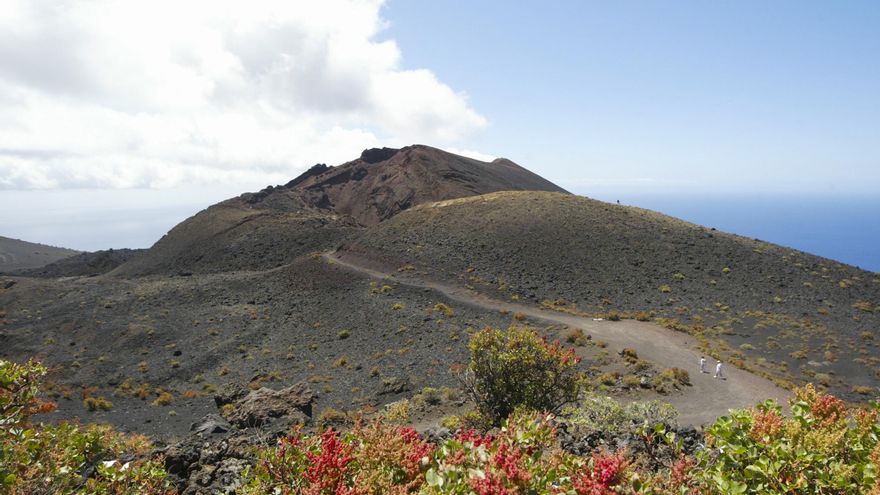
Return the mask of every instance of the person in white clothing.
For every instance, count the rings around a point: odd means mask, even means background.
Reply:
[[[702,373],[706,373],[706,360],[704,356],[701,356],[699,364],[700,366],[700,372]]]
[[[715,370],[714,378],[723,378],[722,365],[721,361],[719,360],[716,365]]]

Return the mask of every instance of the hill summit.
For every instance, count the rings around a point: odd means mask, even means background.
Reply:
[[[563,189],[509,160],[501,158],[486,162],[453,154],[423,145],[413,145],[402,149],[378,148],[365,150],[358,159],[333,168],[318,164],[287,184],[285,189],[297,192],[307,204],[350,216],[364,226],[373,225],[415,205],[442,200],[479,195],[499,191],[523,190],[565,192]]]
[[[337,166],[318,164],[284,185],[268,187],[258,192],[244,194],[212,206],[176,226],[147,252],[120,267],[114,274],[126,276],[203,273],[274,268],[290,262],[298,256],[333,247],[356,231],[376,224],[414,206],[444,200],[475,196],[498,191],[542,191],[566,193],[562,188],[507,159],[485,162],[457,155],[424,145],[412,145],[401,149],[381,148],[364,150],[359,158]]]

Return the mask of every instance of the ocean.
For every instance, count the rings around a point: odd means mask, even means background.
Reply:
[[[808,196],[738,195],[734,196],[633,194],[616,197],[593,197],[606,201],[613,202],[619,199],[621,203],[653,210],[695,223],[723,231],[754,238],[839,261],[875,272],[880,272],[880,197]]]

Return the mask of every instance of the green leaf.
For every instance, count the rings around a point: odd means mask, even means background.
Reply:
[[[434,486],[440,488],[442,487],[444,482],[444,478],[435,472],[433,468],[427,471],[426,476],[426,481],[430,486]]]

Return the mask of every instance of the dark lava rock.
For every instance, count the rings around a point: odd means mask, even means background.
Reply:
[[[200,421],[192,424],[190,430],[201,435],[207,435],[225,433],[230,430],[231,426],[225,419],[218,415],[214,414],[208,414]]]
[[[215,393],[214,398],[215,403],[218,408],[228,404],[234,403],[244,397],[248,393],[242,385],[234,383],[226,383],[222,388]]]
[[[394,156],[400,149],[397,149],[384,147],[382,148],[375,148],[364,150],[361,155],[361,160],[367,163],[372,164],[378,163],[386,160]]]
[[[312,405],[316,397],[314,392],[304,383],[299,383],[290,387],[278,391],[264,387],[253,391],[242,399],[234,404],[230,411],[225,413],[227,418],[232,424],[242,427],[251,427],[260,426],[276,418],[285,417],[305,420],[312,415]]]
[[[452,437],[453,433],[450,429],[442,427],[431,427],[423,432],[421,436],[424,440],[434,444],[438,444]]]
[[[408,381],[399,377],[384,378],[381,390],[379,391],[379,395],[400,394],[410,390],[411,387]]]

